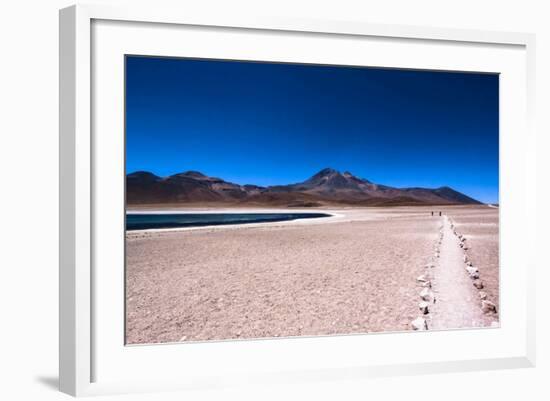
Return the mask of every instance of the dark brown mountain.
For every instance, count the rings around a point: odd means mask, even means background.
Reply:
[[[303,182],[287,185],[263,187],[254,185],[243,185],[227,182],[219,178],[207,176],[197,171],[189,171],[161,178],[149,172],[135,172],[127,175],[127,205],[164,204],[210,204],[299,207],[311,207],[327,205],[346,205],[369,206],[469,204],[480,204],[480,202],[448,187],[432,189],[424,188],[397,188],[376,184],[368,180],[356,177],[349,172],[342,173],[327,167]]]

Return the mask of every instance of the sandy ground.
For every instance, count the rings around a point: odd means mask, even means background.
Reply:
[[[410,330],[412,320],[419,316],[418,302],[420,288],[416,278],[425,271],[426,264],[433,260],[434,246],[438,240],[442,218],[430,215],[429,208],[402,207],[329,210],[335,217],[288,222],[169,231],[131,232],[127,234],[127,340],[128,344],[310,335],[325,335]],[[498,210],[485,207],[444,208],[443,212],[449,214],[472,243],[470,252],[489,284],[498,265]],[[494,233],[487,232],[482,235],[477,224],[489,221],[497,223]],[[498,293],[498,267],[491,296]],[[493,237],[490,250],[481,249]],[[437,328],[452,328],[443,322]],[[479,309],[479,299],[474,307]]]

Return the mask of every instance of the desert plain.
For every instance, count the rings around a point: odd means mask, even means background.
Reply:
[[[133,344],[347,334],[417,330],[441,330],[499,326],[499,208],[484,205],[458,206],[346,207],[302,210],[329,213],[331,217],[280,222],[159,230],[127,231],[126,236],[126,343]],[[274,210],[255,209],[246,211],[261,212]]]

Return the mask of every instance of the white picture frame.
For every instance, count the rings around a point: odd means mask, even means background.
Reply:
[[[139,391],[207,388],[248,383],[303,381],[487,369],[497,369],[535,366],[534,270],[536,261],[527,250],[535,241],[535,134],[532,128],[535,39],[531,34],[368,24],[362,22],[299,20],[280,18],[260,18],[236,20],[217,15],[190,15],[177,11],[148,8],[114,8],[107,6],[79,5],[60,10],[60,368],[60,390],[74,396]],[[510,86],[501,91],[501,97],[507,97],[513,88],[520,95],[509,104],[501,99],[501,113],[507,113],[501,130],[508,133],[501,147],[502,208],[500,217],[505,221],[501,241],[517,244],[503,256],[521,268],[504,275],[501,293],[504,308],[501,328],[493,331],[463,331],[328,337],[258,341],[221,342],[210,345],[186,344],[187,359],[224,355],[234,360],[210,375],[199,369],[181,369],[186,374],[154,377],[155,372],[128,369],[125,378],[112,373],[103,375],[100,368],[108,363],[116,367],[143,364],[158,367],[160,361],[172,367],[176,356],[167,356],[168,345],[134,347],[130,354],[109,349],[105,344],[118,341],[106,334],[99,335],[95,326],[105,327],[109,321],[94,298],[99,285],[103,294],[110,302],[124,302],[116,296],[118,281],[111,281],[112,290],[106,283],[106,276],[94,274],[94,264],[104,256],[95,254],[94,241],[101,241],[97,231],[106,217],[96,203],[98,155],[107,144],[95,140],[93,126],[98,126],[94,98],[93,76],[103,65],[95,57],[104,61],[103,48],[118,59],[129,42],[140,36],[140,30],[152,28],[144,42],[127,47],[151,53],[160,39],[191,27],[231,42],[234,33],[244,36],[257,34],[276,43],[276,35],[296,36],[295,43],[321,37],[328,41],[384,40],[388,46],[401,40],[400,46],[415,46],[426,55],[425,66],[437,69],[477,70],[474,63],[483,63],[484,53],[495,48],[495,55],[481,70],[508,74]],[[367,360],[362,353],[352,351],[376,342],[376,347],[392,345],[396,350],[413,344],[421,349],[430,343],[442,348],[450,340],[461,350],[461,344],[474,341],[495,346],[465,351],[465,357],[441,354],[441,359],[430,356],[424,359],[414,352],[405,358],[373,357]],[[466,60],[464,66],[445,60],[445,46],[454,46],[453,51],[479,54],[479,60]],[[116,142],[110,146],[111,152],[102,154],[104,159],[119,164],[123,157]],[[237,364],[259,363],[248,354],[263,355],[264,367],[259,366],[257,374]],[[121,82],[113,82],[114,112],[120,112]],[[401,55],[379,61],[382,66],[414,68],[398,60]],[[429,62],[432,44],[441,52],[441,62]],[[514,238],[509,227],[521,228],[524,238]],[[343,49],[340,62],[364,63],[360,60],[352,61]],[[338,357],[338,349],[352,350],[348,359]],[[322,360],[314,359],[321,349],[326,351]],[[259,58],[270,59],[264,48]],[[276,360],[274,356],[286,352],[288,356]],[[172,52],[168,46],[159,53]],[[274,54],[272,59],[280,60],[282,56]],[[521,184],[523,191],[512,191]],[[226,51],[240,52],[237,47]],[[111,96],[104,90],[100,96]],[[237,373],[228,373],[234,366]]]

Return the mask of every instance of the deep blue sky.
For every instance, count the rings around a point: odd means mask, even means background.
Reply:
[[[306,65],[160,58],[128,56],[126,63],[127,172],[145,170],[164,176],[188,170],[195,170],[241,184],[273,185],[301,182],[326,166],[349,172],[377,183],[400,187],[412,186],[437,187],[446,185],[484,202],[498,202],[498,75]]]

